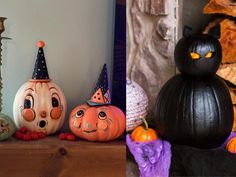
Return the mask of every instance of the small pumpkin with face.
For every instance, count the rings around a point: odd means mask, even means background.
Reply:
[[[2,113],[0,113],[0,141],[5,140],[9,138],[13,135],[16,130],[16,127],[14,123],[10,117]]]
[[[44,43],[39,42],[38,47],[39,45],[39,50],[32,79],[25,83],[18,91],[15,97],[13,109],[14,119],[17,127],[19,128],[23,126],[32,131],[43,132],[47,134],[52,134],[61,128],[64,122],[65,115],[66,109],[66,100],[64,95],[61,89],[54,83],[50,80],[48,75],[45,58],[44,59],[43,49]]]
[[[72,110],[70,114],[69,121],[69,126],[71,131],[77,136],[83,139],[86,139],[90,141],[106,141],[113,140],[121,136],[125,129],[125,115],[120,109],[115,106],[111,105],[110,100],[110,96],[108,84],[107,68],[105,64],[98,80],[94,93],[91,98],[86,104],[80,105]]]
[[[84,104],[77,107],[73,110],[72,111],[70,115],[69,124],[70,130],[77,136],[81,138],[86,139],[90,141],[107,141],[112,140],[117,138],[124,132],[125,126],[125,116],[123,112],[118,108],[114,106],[111,105],[107,106],[89,106],[88,104]]]

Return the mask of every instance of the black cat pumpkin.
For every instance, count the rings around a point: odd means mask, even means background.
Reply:
[[[216,37],[200,34],[198,35],[185,35],[178,43],[175,49],[175,59],[176,65],[181,74],[175,76],[166,83],[161,90],[157,98],[156,108],[155,113],[156,129],[161,137],[173,143],[189,145],[202,148],[214,148],[219,146],[224,142],[231,132],[233,123],[233,108],[229,92],[225,84],[215,73],[220,65],[222,53],[221,46]]]

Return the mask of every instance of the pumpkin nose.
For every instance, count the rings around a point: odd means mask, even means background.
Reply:
[[[41,111],[40,116],[43,118],[45,118],[47,115],[46,111]]]
[[[89,129],[91,126],[91,124],[87,122],[86,124],[86,128]]]

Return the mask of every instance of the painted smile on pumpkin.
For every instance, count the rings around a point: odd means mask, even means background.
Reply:
[[[10,131],[9,126],[9,124],[1,120],[0,123],[0,134],[7,133]]]
[[[97,131],[98,130],[93,129],[95,130],[89,130],[91,131],[85,130],[83,130],[83,132],[88,133],[93,133]]]

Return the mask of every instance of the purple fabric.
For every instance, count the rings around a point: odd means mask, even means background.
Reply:
[[[226,141],[220,146],[223,148],[225,148],[230,139],[233,139],[231,138],[236,137],[236,132],[231,132],[230,136],[226,139]]]
[[[171,160],[171,146],[169,142],[161,140],[160,137],[158,140],[150,142],[140,143],[135,142],[131,139],[130,135],[126,135],[126,142],[129,148],[129,149],[138,165],[140,173],[140,177],[168,177],[169,175],[169,171]]]

